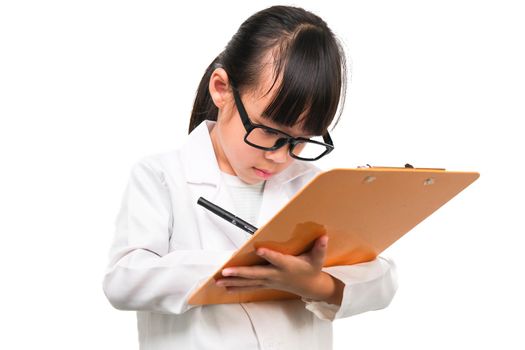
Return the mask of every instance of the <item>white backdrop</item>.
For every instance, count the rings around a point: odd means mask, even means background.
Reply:
[[[277,2],[194,1],[186,4],[162,1],[1,1],[0,5],[0,207],[2,306],[1,316],[3,348],[106,349],[137,349],[135,313],[113,310],[103,295],[101,282],[114,229],[114,223],[131,165],[143,156],[179,147],[186,134],[194,93],[204,70],[248,15]],[[518,1],[390,1],[294,2],[322,16],[344,43],[353,64],[353,76],[345,111],[333,134],[336,149],[321,167],[404,164],[481,172],[480,179],[384,252],[397,262],[400,288],[389,308],[335,321],[334,349],[475,348],[523,349],[524,279],[522,249],[524,231],[523,138],[525,110],[525,14]]]

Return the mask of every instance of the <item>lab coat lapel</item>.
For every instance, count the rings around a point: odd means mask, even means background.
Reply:
[[[207,120],[196,127],[189,136],[187,141],[181,150],[181,158],[185,173],[186,180],[191,187],[197,199],[201,196],[235,215],[235,210],[233,201],[226,187],[221,181],[221,175],[209,133],[214,126],[216,122]],[[206,223],[203,227],[209,227],[218,230],[226,236],[236,248],[241,247],[250,236],[248,233],[206,209],[200,206],[196,210],[200,210]]]
[[[212,121],[206,120],[200,124],[189,134],[186,142],[181,149],[181,161],[187,182],[191,184],[206,184],[218,186],[220,179],[220,172],[209,133],[216,123]]]

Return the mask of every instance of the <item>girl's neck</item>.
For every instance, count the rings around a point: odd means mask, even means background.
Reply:
[[[223,172],[232,175],[236,176],[236,175],[228,161],[223,151],[218,139],[217,128],[217,122],[213,127],[210,132],[210,137],[215,155],[219,168]]]

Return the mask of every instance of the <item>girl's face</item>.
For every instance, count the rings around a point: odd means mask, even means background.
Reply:
[[[244,139],[246,132],[237,109],[226,72],[222,68],[218,68],[213,73],[210,79],[210,92],[215,104],[219,109],[217,123],[210,133],[211,139],[220,170],[229,174],[235,175],[248,184],[254,184],[268,179],[287,168],[294,160],[288,153],[289,146],[284,146],[274,151],[267,151],[255,148],[245,143]],[[275,128],[295,137],[312,137],[303,132],[299,124],[292,128],[279,126],[265,118],[261,115],[270,102],[277,87],[277,83],[269,94],[264,94],[272,85],[271,75],[264,71],[261,75],[261,81],[257,91],[249,91],[241,94],[241,98],[251,122]]]

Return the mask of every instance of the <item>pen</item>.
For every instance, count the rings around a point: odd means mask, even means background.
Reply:
[[[227,221],[251,234],[255,233],[257,231],[257,227],[256,227],[241,219],[237,217],[231,213],[201,197],[200,196],[196,204],[198,204],[209,210],[215,214],[221,217]]]

